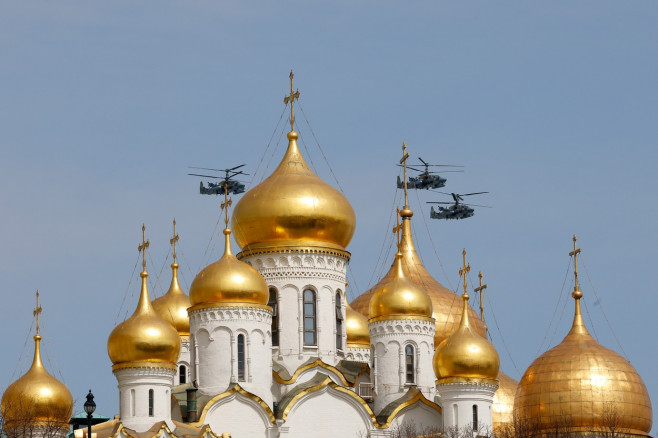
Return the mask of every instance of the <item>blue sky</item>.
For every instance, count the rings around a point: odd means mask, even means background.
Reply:
[[[118,413],[118,397],[105,342],[117,319],[136,306],[138,282],[131,278],[143,222],[150,240],[152,295],[163,294],[169,281],[167,267],[156,282],[168,252],[172,218],[177,218],[183,254],[183,282],[186,286],[207,259],[203,255],[219,215],[219,199],[198,195],[198,179],[187,175],[187,166],[226,167],[244,163],[252,175],[263,158],[255,183],[271,170],[283,153],[284,142],[266,147],[282,112],[290,68],[295,70],[302,106],[333,170],[357,214],[357,231],[350,246],[353,295],[364,290],[383,268],[377,262],[382,244],[388,249],[389,223],[402,140],[406,140],[413,159],[466,165],[466,173],[447,174],[449,192],[490,191],[476,202],[494,206],[463,222],[430,221],[427,202],[441,197],[424,191],[411,194],[417,242],[427,268],[445,285],[455,287],[464,247],[474,272],[484,271],[491,302],[487,318],[506,373],[517,379],[536,356],[561,340],[571,322],[570,276],[562,288],[573,234],[578,233],[588,275],[581,275],[589,326],[602,344],[621,353],[616,337],[658,404],[656,293],[653,286],[658,244],[655,169],[657,158],[658,3],[650,1],[459,2],[323,1],[203,1],[85,2],[0,2],[0,236],[5,359],[0,365],[4,388],[28,366],[33,344],[28,340],[35,289],[42,291],[43,323],[50,370],[69,385],[80,411],[87,389],[93,388],[101,414]],[[297,119],[310,160],[324,181],[337,185],[300,112]]]

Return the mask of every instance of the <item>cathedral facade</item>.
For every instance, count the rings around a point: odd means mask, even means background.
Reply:
[[[573,432],[603,434],[606,403],[614,403],[623,420],[618,426],[628,436],[648,436],[652,425],[650,398],[639,375],[623,358],[592,340],[580,316],[580,291],[576,282],[573,328],[561,344],[537,358],[518,383],[500,371],[497,349],[488,340],[483,322],[469,305],[464,257],[462,296],[444,288],[424,267],[416,252],[411,232],[413,213],[406,202],[398,212],[397,252],[389,270],[376,285],[349,304],[346,297],[346,272],[351,255],[347,249],[356,227],[356,215],[344,195],[314,175],[299,150],[292,112],[287,151],[273,174],[243,195],[228,218],[229,201],[225,201],[224,255],[197,274],[187,295],[178,283],[174,233],[174,261],[168,294],[151,302],[144,261],[140,299],[134,314],[115,328],[108,338],[108,352],[118,387],[120,404],[117,418],[92,428],[97,437],[196,436],[230,436],[234,438],[389,437],[411,428],[424,436],[455,431],[484,436],[524,421],[547,435],[557,422],[567,423]],[[5,422],[21,421],[10,407],[27,393],[35,399],[39,421],[67,424],[73,401],[41,365],[37,333],[33,369],[7,389],[2,399]],[[60,397],[43,398],[39,389],[47,374]],[[234,237],[241,251],[234,255],[230,236]],[[291,111],[298,94],[290,93]]]

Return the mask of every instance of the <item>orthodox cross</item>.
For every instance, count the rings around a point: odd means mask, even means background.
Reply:
[[[143,238],[142,236],[142,242],[138,247],[138,251],[143,254],[142,255],[142,263],[144,273],[146,271],[146,267],[145,254],[147,248],[149,247],[150,243],[149,241],[145,239],[145,225],[143,224],[142,229]]]
[[[577,247],[577,237],[574,233],[573,240],[574,250],[569,253],[570,256],[574,256],[574,272],[575,280],[574,291],[579,290],[578,275],[578,255],[581,251],[581,249]]]
[[[293,82],[294,74],[292,69],[289,76],[290,80],[290,95],[284,97],[284,103],[286,104],[290,103],[290,119],[291,131],[294,131],[294,124],[295,120],[294,113],[294,101],[299,99],[300,95],[300,90],[294,91],[293,86]]]
[[[225,181],[224,188],[225,201],[221,204],[221,209],[225,211],[225,226],[228,230],[229,219],[228,215],[229,215],[228,209],[232,204],[232,200],[228,198],[228,187],[226,182]]]
[[[410,157],[409,153],[406,152],[406,142],[403,141],[403,145],[402,147],[403,153],[403,157],[401,158],[400,163],[403,167],[404,177],[404,187],[405,203],[405,207],[408,207],[409,203],[408,202],[408,197],[407,174],[407,169],[406,160]]]
[[[464,276],[463,277],[463,288],[464,292],[463,297],[467,299],[468,299],[467,286],[467,275],[470,270],[470,263],[468,266],[466,263],[466,253],[465,248],[462,253],[463,257],[463,268],[460,269],[459,272],[460,277]]]
[[[176,244],[179,240],[179,236],[176,232],[176,221],[174,218],[173,223],[173,236],[170,240],[170,243],[173,247],[173,259],[174,263],[176,263],[177,257],[176,248]]]
[[[474,292],[479,292],[480,304],[480,316],[481,320],[485,325],[485,330],[487,330],[488,329],[486,325],[484,316],[483,311],[484,310],[483,303],[483,293],[486,288],[487,288],[487,284],[483,284],[483,275],[481,271],[480,271],[478,275],[479,279],[479,287],[474,288]]]
[[[39,317],[42,311],[42,307],[39,303],[39,292],[37,289],[36,296],[36,307],[33,311],[33,315],[35,316],[36,320],[36,334],[39,335],[40,328],[39,321]]]
[[[400,235],[402,228],[402,226],[399,219],[400,217],[400,212],[399,207],[396,211],[396,225],[393,229],[393,233],[397,234],[396,235],[397,247],[397,251],[400,252],[400,244],[401,238],[400,240]]]

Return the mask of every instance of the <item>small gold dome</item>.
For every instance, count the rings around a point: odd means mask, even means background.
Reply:
[[[267,305],[269,297],[267,284],[261,274],[249,264],[240,261],[231,253],[230,238],[231,230],[227,228],[224,232],[225,238],[225,251],[223,256],[217,261],[207,266],[195,277],[190,288],[190,298],[192,305],[216,303],[233,303]]]
[[[126,365],[137,362],[147,362],[171,364],[175,365],[179,356],[181,342],[178,333],[171,324],[159,316],[155,311],[149,299],[147,285],[148,272],[144,271],[140,274],[142,281],[140,299],[136,309],[132,316],[114,328],[108,339],[107,347],[109,357],[115,366]]]
[[[496,379],[499,371],[499,357],[495,348],[488,340],[477,333],[471,326],[468,311],[468,294],[463,294],[462,318],[459,328],[439,345],[434,353],[433,366],[437,379],[451,378],[480,379]]]
[[[179,265],[175,262],[171,265],[172,271],[172,279],[170,287],[166,294],[152,301],[153,308],[160,317],[171,323],[180,335],[189,335],[190,325],[187,310],[191,305],[190,299],[183,291],[180,286],[178,279],[178,271]]]
[[[407,279],[425,290],[432,302],[432,316],[435,320],[435,329],[434,346],[438,345],[458,328],[461,320],[461,309],[460,296],[447,289],[433,278],[422,263],[416,251],[412,237],[411,220],[413,213],[410,209],[401,209],[402,225],[400,247],[402,254],[402,268]],[[375,293],[395,277],[395,264],[394,262],[386,275],[374,286],[351,302],[353,309],[370,318],[369,311],[370,300]],[[469,313],[473,329],[484,337],[485,334],[484,326],[473,309],[469,307]]]
[[[575,299],[575,316],[571,330],[562,342],[536,359],[525,372],[519,384],[515,399],[514,416],[516,420],[529,423],[530,427],[541,429],[550,429],[556,425],[564,425],[574,432],[608,432],[610,426],[615,426],[617,433],[648,436],[652,426],[652,407],[646,387],[640,376],[628,360],[611,350],[604,347],[594,340],[585,327],[580,308],[581,293],[577,288],[572,295]],[[614,420],[615,424],[605,424]]]
[[[236,241],[243,250],[267,247],[298,246],[317,246],[343,250],[347,247],[353,235],[356,224],[355,214],[349,202],[341,193],[321,180],[312,172],[301,154],[297,144],[298,134],[292,131],[288,133],[289,144],[286,153],[276,170],[266,179],[245,194],[236,205],[232,217],[232,222]]]
[[[7,388],[2,397],[1,407],[6,433],[14,429],[18,430],[30,426],[41,426],[68,429],[68,422],[71,417],[74,404],[72,395],[66,386],[51,375],[44,367],[41,358],[40,347],[41,335],[34,335],[35,346],[33,362],[30,369],[26,373]]]
[[[368,321],[366,317],[352,309],[349,303],[346,303],[346,326],[347,344],[348,348],[363,348],[370,349],[370,338],[369,334]]]
[[[430,318],[432,317],[432,304],[431,300],[425,291],[407,279],[404,274],[402,267],[402,254],[398,252],[395,256],[395,265],[394,263],[395,274],[394,278],[375,292],[370,301],[370,307],[369,314],[371,319],[387,316],[416,316]]]
[[[519,382],[507,375],[501,371],[499,371],[497,379],[499,383],[499,386],[494,395],[492,408],[493,420],[493,427],[495,432],[502,427],[513,424],[513,412],[515,395]]]

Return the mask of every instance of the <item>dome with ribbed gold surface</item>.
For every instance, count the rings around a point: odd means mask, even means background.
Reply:
[[[433,366],[437,379],[457,378],[462,379],[484,379],[495,380],[499,371],[499,357],[495,348],[488,340],[477,333],[471,326],[468,310],[468,294],[464,293],[462,297],[463,302],[462,309],[462,317],[459,328],[439,345],[436,350],[433,361]]]
[[[153,307],[158,315],[173,325],[180,335],[189,335],[190,331],[190,325],[187,310],[191,305],[190,299],[181,288],[178,279],[178,272],[179,264],[175,262],[171,265],[172,271],[172,280],[169,288],[166,294],[152,301]]]
[[[244,195],[237,204],[232,214],[232,225],[238,245],[244,250],[248,249],[312,246],[343,250],[347,247],[353,235],[356,224],[355,214],[349,202],[341,193],[324,182],[312,172],[301,153],[297,144],[298,134],[294,130],[288,133],[289,146],[281,162],[271,175]]]
[[[268,287],[263,277],[258,271],[248,264],[240,261],[232,254],[230,240],[231,229],[226,228],[224,232],[225,240],[225,251],[222,257],[217,261],[204,268],[194,279],[190,288],[190,299],[193,306],[204,304],[226,303],[243,304],[267,305],[269,297]]]
[[[609,432],[612,426],[619,433],[648,436],[652,426],[652,409],[648,393],[643,381],[629,361],[610,349],[604,347],[594,340],[585,327],[580,308],[581,291],[577,290],[573,293],[575,300],[575,316],[571,330],[562,342],[536,359],[525,372],[519,384],[515,399],[514,416],[517,420],[529,423],[531,427],[541,430],[564,426],[575,432]]]
[[[432,316],[435,320],[435,346],[455,331],[460,325],[462,307],[459,295],[447,289],[432,277],[423,264],[416,251],[412,237],[411,220],[413,213],[410,209],[406,208],[399,213],[402,217],[402,226],[400,248],[402,255],[402,269],[406,278],[417,286],[423,288],[430,298],[432,303]],[[376,291],[395,277],[395,262],[384,277],[374,286],[355,299],[351,304],[354,310],[368,317],[370,300]],[[477,316],[473,309],[469,307],[469,313],[472,327],[478,334],[485,335],[484,326]]]
[[[519,382],[507,375],[501,371],[499,371],[497,378],[499,386],[494,395],[492,408],[493,426],[495,431],[502,427],[513,424],[513,412],[515,395]]]
[[[172,325],[157,314],[152,305],[149,298],[147,284],[148,273],[144,270],[140,275],[142,281],[140,297],[138,305],[132,316],[117,326],[110,334],[107,345],[108,354],[116,369],[124,366],[141,365],[148,363],[159,366],[175,367],[180,352],[181,342],[177,331]]]
[[[33,363],[26,373],[7,388],[2,397],[1,407],[4,424],[4,432],[9,436],[13,435],[12,431],[25,431],[29,426],[49,428],[47,430],[63,429],[68,430],[68,425],[74,406],[73,398],[68,388],[49,373],[43,365],[41,357],[40,346],[41,336],[38,334],[33,337],[35,342]]]

